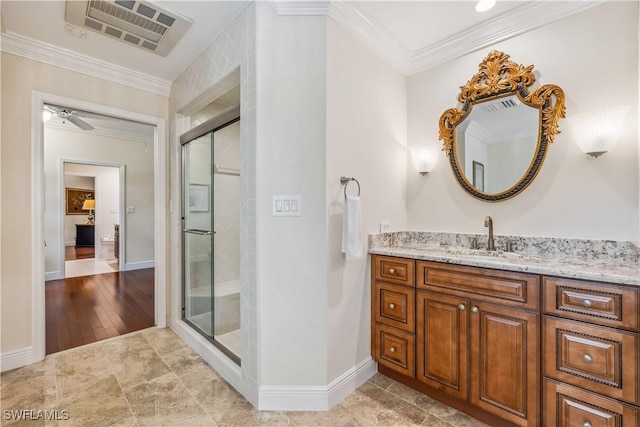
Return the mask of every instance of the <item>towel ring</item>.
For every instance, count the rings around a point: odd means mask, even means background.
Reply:
[[[358,181],[358,180],[353,177],[346,177],[342,176],[341,178],[340,176],[340,183],[345,186],[344,188],[344,192],[345,198],[346,200],[347,194],[347,188],[349,183],[353,181],[357,184],[358,190],[357,196],[360,196],[360,185]]]

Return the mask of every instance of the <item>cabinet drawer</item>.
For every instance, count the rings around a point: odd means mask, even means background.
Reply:
[[[470,297],[476,300],[497,303],[533,310],[538,310],[539,290],[539,276],[536,275],[475,267],[451,265],[433,262],[418,261],[416,287],[433,290],[437,288],[442,292],[464,297]],[[473,293],[472,297],[469,293]]]
[[[414,289],[396,285],[376,282],[374,289],[373,300],[373,311],[376,321],[410,332],[414,332],[415,326],[414,318],[415,308],[415,300]]]
[[[576,322],[545,317],[545,326],[544,371],[547,376],[602,394],[636,404],[638,403],[638,334]]]
[[[414,335],[394,328],[379,324],[376,324],[375,329],[373,347],[374,353],[373,357],[378,363],[407,376],[413,377],[415,368],[415,339]]]
[[[601,283],[557,278],[543,277],[544,293],[544,309],[546,313],[604,325],[638,331],[639,299],[640,288],[624,287]]]
[[[414,287],[415,265],[415,260],[375,255],[374,256],[372,261],[373,275],[377,281],[380,281]]]
[[[640,425],[638,409],[620,402],[567,385],[545,380],[543,415],[545,413],[545,427],[581,427],[585,426],[598,427],[636,427]]]

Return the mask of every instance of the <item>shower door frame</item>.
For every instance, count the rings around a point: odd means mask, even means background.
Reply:
[[[240,106],[238,105],[229,108],[214,117],[191,129],[180,136],[181,176],[181,259],[182,263],[181,272],[182,283],[181,284],[181,319],[194,330],[205,338],[228,357],[240,366],[241,364],[241,356],[234,353],[215,339],[215,335],[213,326],[214,318],[214,298],[213,281],[215,280],[214,267],[214,261],[212,258],[211,267],[211,280],[212,292],[211,296],[212,330],[212,336],[208,335],[196,325],[185,317],[186,295],[185,288],[186,284],[185,251],[185,215],[187,207],[185,205],[185,181],[186,160],[184,154],[184,146],[189,143],[209,133],[213,134],[217,131],[240,121]],[[213,138],[212,140],[211,154],[212,168],[213,166]],[[212,249],[213,249],[215,230],[212,230]],[[211,200],[213,200],[213,194],[211,194]],[[212,170],[211,177],[214,175]],[[213,208],[211,211],[213,216]]]

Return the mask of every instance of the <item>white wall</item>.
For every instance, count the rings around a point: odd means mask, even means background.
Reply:
[[[325,385],[327,377],[326,301],[327,297],[326,247],[327,243],[326,222],[326,17],[320,16],[291,17],[277,16],[269,6],[260,8],[257,66],[258,70],[258,159],[259,181],[258,199],[260,215],[259,230],[260,283],[261,385]],[[273,195],[301,195],[302,217],[271,217]]]
[[[379,232],[379,222],[389,221],[393,230],[406,229],[406,94],[406,78],[353,38],[351,34],[330,18],[327,33],[327,127],[326,147],[327,279],[327,333],[328,377],[329,382],[370,356],[370,268],[366,254],[367,234]],[[341,251],[342,225],[344,202],[344,189],[339,180],[340,176],[354,177],[360,181],[364,243],[364,259],[346,261]],[[354,195],[357,186],[350,183],[347,194]]]
[[[566,121],[560,120],[560,130],[535,181],[521,194],[512,199],[497,203],[479,201],[464,193],[455,180],[447,161],[441,161],[435,170],[425,177],[408,170],[408,227],[415,230],[484,233],[483,220],[485,215],[493,215],[496,233],[517,235],[637,241],[639,237],[638,208],[638,2],[608,2],[517,37],[494,45],[437,67],[410,76],[408,80],[408,140],[410,144],[426,141],[437,141],[439,116],[447,109],[455,106],[460,86],[477,72],[478,65],[490,50],[497,49],[509,54],[513,61],[527,65],[533,64],[539,73],[538,84],[558,84],[566,94],[567,116],[610,106],[628,104],[634,106],[627,117],[621,140],[614,150],[596,159],[584,155],[576,145]]]
[[[1,201],[3,208],[2,216],[1,285],[1,354],[31,348],[32,318],[31,272],[32,252],[31,236],[32,232],[31,211],[31,133],[39,130],[31,128],[31,102],[32,90],[36,90],[158,117],[167,117],[168,98],[30,60],[2,52],[1,57],[1,102],[2,106],[1,125]],[[20,206],[20,209],[3,209],[7,206]],[[139,191],[151,192],[148,188]]]

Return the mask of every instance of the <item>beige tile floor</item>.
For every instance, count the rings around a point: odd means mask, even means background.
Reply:
[[[377,374],[342,402],[328,412],[303,412],[257,411],[171,330],[151,328],[105,341],[51,355],[42,362],[3,373],[1,377],[1,393],[2,425],[91,426],[311,426],[343,427],[374,426],[413,426],[456,427],[485,426],[479,422],[381,375]],[[47,411],[63,420],[9,420],[7,411],[32,409],[31,418],[37,418],[40,411]]]

